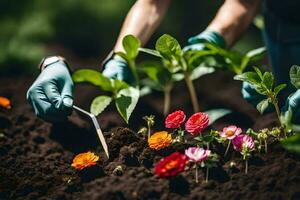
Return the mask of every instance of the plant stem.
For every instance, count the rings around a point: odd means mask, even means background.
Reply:
[[[149,141],[151,134],[151,132],[150,127],[151,129],[149,122],[147,122],[148,130],[148,139]]]
[[[165,117],[168,113],[170,108],[170,104],[171,96],[170,97],[171,88],[168,86],[166,86],[164,90],[164,115]]]
[[[206,176],[205,181],[207,184],[208,181],[209,173],[209,169],[210,168],[206,167]]]
[[[280,110],[277,102],[275,102],[274,105],[277,115],[278,119],[280,124],[283,125],[281,124],[280,115]]]
[[[248,159],[246,159],[245,162],[245,174],[249,173],[248,172]]]
[[[128,64],[134,77],[136,85],[139,87],[139,80],[138,73],[137,73],[135,61],[129,61]]]
[[[193,83],[188,72],[184,72],[184,76],[186,84],[188,88],[192,103],[194,112],[198,112],[199,111],[199,107],[196,91]]]
[[[207,149],[208,151],[210,147],[210,143],[208,142],[207,142]]]
[[[267,141],[268,140],[264,139],[265,152],[266,154],[267,152]]]
[[[195,182],[198,183],[199,182],[198,177],[198,166],[196,164],[195,173]]]
[[[225,152],[224,157],[226,156],[229,150],[231,144],[231,140],[229,140],[227,147]]]
[[[281,126],[282,126],[280,118],[280,110],[278,104],[278,102],[276,98],[272,93],[270,96],[269,94],[269,99],[270,97],[271,101],[275,108],[278,120]]]

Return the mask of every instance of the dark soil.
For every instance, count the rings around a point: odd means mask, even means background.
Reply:
[[[186,171],[179,176],[169,180],[159,179],[153,175],[153,165],[162,157],[170,154],[174,149],[170,148],[157,152],[151,151],[147,146],[146,140],[135,133],[143,124],[142,117],[146,114],[156,114],[157,130],[163,129],[163,117],[159,115],[162,109],[162,99],[160,94],[156,93],[141,100],[131,120],[131,128],[115,128],[125,126],[112,108],[99,117],[100,124],[104,130],[110,153],[110,160],[106,159],[90,124],[74,112],[67,123],[53,125],[36,118],[30,107],[25,100],[25,93],[34,78],[22,77],[15,78],[1,78],[0,95],[9,97],[12,101],[14,107],[10,110],[0,110],[0,199],[95,199],[115,200],[122,199],[281,199],[300,199],[300,159],[285,151],[278,143],[271,144],[267,154],[253,156],[249,162],[249,174],[244,174],[244,164],[237,155],[233,156],[231,151],[231,157],[221,161],[219,166],[211,170],[209,183],[194,184],[194,171]],[[240,97],[240,83],[232,81],[232,75],[219,72],[202,78],[197,83],[201,108],[224,107],[232,109],[236,112],[214,123],[213,128],[219,129],[228,124],[235,124],[245,128],[252,127],[256,129],[264,127],[272,127],[276,122],[273,114],[262,117]],[[100,157],[100,161],[97,166],[77,172],[70,166],[74,155],[89,150],[95,151]],[[100,93],[94,88],[85,85],[76,87],[75,96],[75,103],[87,109],[92,98]],[[191,115],[191,107],[186,98],[186,90],[183,85],[179,85],[173,94],[172,109],[184,109]],[[231,161],[236,162],[236,167],[230,169],[229,165]],[[204,181],[204,172],[200,172],[199,180]]]

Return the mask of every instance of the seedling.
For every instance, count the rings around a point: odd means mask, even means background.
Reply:
[[[197,67],[191,64],[194,62],[196,52],[188,52],[183,51],[180,45],[176,39],[169,35],[165,34],[157,40],[155,48],[157,50],[142,49],[140,50],[147,53],[161,58],[164,68],[156,66],[151,67],[151,73],[149,67],[145,67],[145,71],[152,81],[156,83],[157,87],[162,89],[165,94],[165,104],[164,113],[166,114],[168,110],[170,102],[169,99],[169,94],[172,88],[172,83],[179,80],[184,79],[188,89],[194,110],[195,112],[199,111],[198,99],[196,93],[194,85],[193,86],[192,76],[196,76],[198,77],[206,73],[195,69]],[[207,56],[213,53],[210,51],[207,50],[198,52],[197,53],[198,58],[200,57],[199,54],[202,56]],[[202,73],[198,74],[195,73]]]
[[[226,156],[228,152],[233,139],[237,137],[238,135],[242,133],[242,129],[236,126],[232,125],[231,126],[225,127],[223,129],[220,133],[220,137],[223,138],[224,141],[228,140],[228,143],[224,156]]]
[[[106,77],[99,72],[94,70],[84,69],[75,72],[72,76],[73,81],[76,83],[81,83],[86,82],[94,85],[99,87],[103,92],[109,93],[109,95],[102,95],[95,98],[92,102],[90,109],[91,113],[97,116],[104,111],[107,106],[111,104],[113,100],[118,111],[121,116],[127,124],[132,113],[135,108],[139,98],[139,89],[135,87],[131,86],[124,82],[120,80],[116,80],[110,79]],[[129,35],[124,38],[123,43],[124,48],[126,52],[118,52],[117,54],[124,58],[128,62],[135,79],[135,83],[138,87],[138,78],[135,65],[135,59],[138,54],[138,50],[140,43],[134,37]]]
[[[248,172],[248,160],[251,155],[251,152],[255,150],[255,144],[253,138],[250,136],[245,134],[241,134],[234,138],[232,142],[235,150],[239,152],[241,152],[240,153],[245,161],[245,174],[249,173]]]
[[[148,139],[149,141],[151,134],[151,129],[154,125],[155,123],[155,119],[154,121],[155,117],[154,115],[149,115],[151,116],[145,116],[142,118],[146,121],[147,125]]]
[[[173,141],[174,143],[179,142],[181,143],[184,142],[184,138],[185,132],[181,127],[184,122],[186,118],[186,116],[184,112],[180,110],[173,112],[169,114],[168,115],[165,120],[165,127],[171,129],[173,129],[173,134],[176,134],[177,131],[177,135]]]
[[[275,108],[279,123],[280,123],[283,128],[284,126],[281,122],[280,118],[281,114],[279,109],[277,97],[280,91],[284,89],[286,86],[286,84],[281,84],[275,87],[274,86],[274,77],[272,73],[270,72],[266,72],[262,73],[257,67],[254,67],[255,72],[246,72],[242,74],[238,75],[235,76],[234,79],[237,80],[248,82],[259,94],[264,95],[266,99],[265,99],[258,103],[256,107],[258,111],[262,114],[263,114],[266,109],[269,105],[271,102]]]
[[[254,138],[255,142],[257,143],[257,147],[260,153],[263,148],[264,148],[265,153],[267,153],[268,149],[268,145],[267,140],[271,135],[271,131],[269,129],[265,128],[257,132],[256,133],[253,129],[249,128],[246,133]]]
[[[190,162],[194,163],[195,173],[195,182],[198,183],[198,169],[199,167],[206,168],[206,176],[205,180],[206,184],[208,182],[209,172],[209,168],[214,167],[215,167],[217,159],[217,155],[216,154],[212,154],[210,150],[206,150],[202,148],[194,147],[190,147],[189,149],[185,150],[185,154],[189,159]]]
[[[125,36],[122,42],[125,52],[116,52],[116,54],[123,58],[128,64],[133,75],[135,80],[134,81],[135,86],[139,87],[139,79],[138,75],[135,61],[139,53],[139,49],[141,45],[141,42],[137,38],[132,35],[129,35]]]

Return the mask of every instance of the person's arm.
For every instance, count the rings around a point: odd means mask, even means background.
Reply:
[[[216,16],[207,28],[209,30],[214,31],[220,34],[225,40],[227,47],[231,47],[234,43],[234,42],[238,40],[240,36],[248,27],[257,13],[257,11],[260,5],[261,0],[226,0],[225,2],[219,10]]]
[[[122,40],[126,35],[131,34],[135,36],[140,39],[143,46],[147,42],[160,23],[164,16],[170,4],[171,0],[137,0],[136,2],[130,10],[123,24],[117,41],[114,48],[114,52],[123,51]]]

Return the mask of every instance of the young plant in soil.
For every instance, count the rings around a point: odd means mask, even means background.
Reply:
[[[207,114],[205,113],[200,112],[193,114],[187,121],[185,125],[185,130],[192,135],[197,142],[197,145],[202,147],[205,146],[209,149],[209,145],[211,141],[212,142],[214,138],[211,134],[205,135],[203,135],[205,128],[208,126],[209,122],[209,118]]]
[[[234,138],[232,142],[235,150],[239,152],[242,156],[244,161],[245,161],[245,174],[249,173],[248,172],[248,160],[251,155],[251,152],[254,151],[255,147],[254,141],[252,137],[248,135],[244,134],[241,134]]]
[[[153,115],[149,115],[151,116],[144,116],[143,118],[146,122],[147,125],[148,141],[151,135],[151,128],[154,126],[155,122],[155,116]]]
[[[203,56],[211,55],[211,51],[206,50],[194,52],[187,52],[183,51],[180,45],[176,39],[169,35],[165,34],[157,40],[155,47],[156,50],[141,48],[139,49],[142,51],[155,56],[160,57],[163,63],[164,67],[155,66],[153,65],[150,69],[149,65],[145,67],[145,71],[148,76],[151,80],[155,82],[156,88],[160,88],[164,91],[165,95],[165,104],[164,113],[166,114],[170,105],[170,94],[172,87],[172,83],[179,80],[184,79],[188,89],[190,96],[194,112],[199,111],[199,107],[198,100],[195,88],[191,77],[198,77],[206,73],[210,73],[214,70],[204,71],[195,70],[196,67],[190,64],[194,58],[191,55],[192,53]]]
[[[90,109],[91,113],[97,116],[104,111],[107,106],[113,101],[115,102],[115,105],[119,113],[127,124],[130,116],[135,108],[138,101],[140,95],[138,85],[139,79],[137,75],[135,64],[135,60],[138,54],[138,50],[140,43],[137,39],[130,35],[127,35],[123,40],[123,45],[126,53],[120,52],[116,53],[127,61],[130,67],[131,71],[134,76],[135,80],[135,87],[129,85],[123,81],[110,79],[106,77],[99,72],[95,70],[91,70],[87,69],[79,70],[73,73],[72,78],[75,83],[81,83],[86,82],[94,85],[100,88],[104,92],[106,92],[110,95],[102,95],[95,98],[92,102]]]
[[[206,168],[206,176],[205,180],[206,184],[208,182],[209,172],[209,168],[214,167],[217,161],[217,155],[212,153],[211,152],[210,150],[206,150],[202,148],[196,147],[191,147],[185,150],[185,155],[190,159],[188,160],[194,164],[195,172],[195,182],[197,183],[199,182],[198,177],[198,169],[199,167]]]
[[[258,111],[262,114],[263,114],[267,107],[271,104],[274,106],[278,119],[278,121],[283,128],[284,126],[285,125],[281,123],[281,113],[279,108],[278,103],[277,97],[280,91],[284,89],[286,86],[286,84],[281,84],[275,87],[274,86],[274,77],[272,73],[270,72],[266,72],[262,73],[257,67],[254,67],[255,72],[246,72],[242,74],[238,75],[236,75],[233,79],[242,81],[247,82],[260,94],[265,96],[266,99],[265,99],[258,103],[256,107]]]
[[[222,140],[222,141],[226,142],[224,141],[228,140],[228,142],[224,155],[224,157],[226,157],[230,147],[232,143],[232,140],[242,133],[242,129],[234,125],[230,125],[232,126],[224,127],[223,129],[220,133],[220,136]]]
[[[173,129],[173,134],[177,135],[176,136],[173,142],[175,143],[176,142],[182,143],[184,142],[184,138],[185,132],[181,127],[181,126],[185,120],[186,119],[186,115],[185,114],[182,110],[178,110],[178,111],[173,112],[169,114],[168,115],[165,120],[165,127],[169,129]]]

